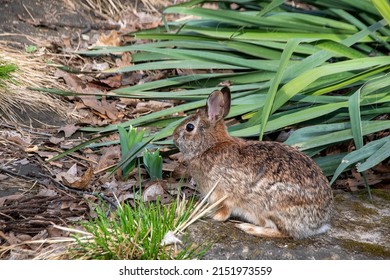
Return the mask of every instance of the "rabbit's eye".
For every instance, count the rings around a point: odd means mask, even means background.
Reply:
[[[186,131],[190,132],[194,130],[195,126],[191,123],[188,123],[186,126]]]

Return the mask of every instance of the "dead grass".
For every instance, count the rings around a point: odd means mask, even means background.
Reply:
[[[40,92],[31,90],[28,88],[56,88],[65,90],[65,86],[58,81],[54,74],[56,69],[48,65],[47,61],[51,56],[45,48],[40,49],[33,54],[23,52],[7,47],[5,43],[0,43],[0,59],[3,63],[16,65],[17,69],[12,75],[12,79],[4,82],[6,87],[0,88],[0,118],[14,121],[18,121],[18,115],[16,111],[26,112],[31,111],[39,112],[44,111],[53,111],[65,118],[69,118],[67,105],[58,98],[54,96]]]
[[[86,0],[80,4],[87,8],[92,10],[96,13],[107,20],[117,20],[123,18],[123,13],[126,13],[128,11],[135,10],[139,11],[142,10],[150,14],[156,13],[160,13],[160,10],[163,8],[173,4],[176,1],[168,0],[144,0],[136,1],[114,0]],[[76,1],[76,5],[81,3],[78,1]]]

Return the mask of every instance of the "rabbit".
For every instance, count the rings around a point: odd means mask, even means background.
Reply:
[[[300,239],[315,235],[324,233],[330,229],[330,220],[333,207],[333,194],[329,182],[315,162],[309,157],[296,149],[285,144],[269,141],[251,141],[230,136],[224,123],[224,118],[229,114],[231,99],[229,87],[224,87],[211,93],[208,98],[206,107],[200,109],[177,126],[173,134],[173,141],[183,155],[184,160],[188,166],[189,172],[196,184],[200,194],[204,196],[217,184],[214,190],[208,198],[208,202],[212,204],[226,196],[212,218],[217,221],[226,221],[232,216],[246,221],[235,225],[240,229],[249,234],[262,237],[281,238],[287,237],[296,239]]]

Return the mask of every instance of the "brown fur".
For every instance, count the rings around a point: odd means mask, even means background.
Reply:
[[[238,216],[251,223],[238,225],[239,228],[250,234],[271,237],[287,237],[302,238],[327,231],[331,214],[333,199],[332,191],[326,178],[320,169],[311,158],[295,149],[284,144],[272,142],[246,141],[242,139],[231,137],[228,133],[222,117],[228,114],[226,104],[230,104],[230,94],[226,96],[226,87],[223,93],[219,91],[214,92],[210,95],[207,107],[200,110],[177,127],[174,133],[174,141],[182,153],[188,164],[189,170],[198,187],[201,194],[206,195],[214,185],[217,180],[221,177],[217,187],[209,198],[209,202],[213,203],[225,195],[228,196],[214,215],[214,219],[225,222],[231,215]],[[195,127],[192,131],[187,131],[186,126],[190,123]]]

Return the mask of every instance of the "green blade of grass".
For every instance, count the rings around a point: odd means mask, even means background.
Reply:
[[[342,160],[347,154],[348,153],[341,153],[339,154],[331,155],[314,159],[317,164],[318,164],[325,175],[326,176],[332,176],[336,170]]]
[[[138,155],[153,139],[154,138],[149,138],[151,139],[146,140],[143,142],[135,143],[137,144],[133,145],[126,155],[123,158],[111,171],[111,175],[115,173],[118,169],[123,167],[126,163],[130,162],[135,159]]]
[[[261,111],[261,123],[260,127],[259,140],[262,140],[263,135],[271,112],[275,97],[285,69],[286,68],[290,58],[296,47],[299,45],[300,41],[295,39],[287,42],[286,48],[283,52],[280,60],[280,64],[276,73],[275,77],[271,80],[271,84],[265,101],[264,106]],[[251,119],[257,119],[255,117]]]
[[[106,136],[107,135],[100,135],[100,136],[92,138],[90,140],[80,143],[82,144],[77,145],[74,147],[69,149],[64,152],[57,155],[48,160],[48,162],[54,161],[59,159],[65,156],[67,156],[74,152],[83,148],[91,144],[96,142]]]
[[[327,41],[320,41],[316,43],[316,47],[326,50],[337,55],[346,57],[351,59],[356,58],[362,58],[367,57],[367,56],[360,52],[350,47],[344,45],[338,42],[326,40]]]
[[[352,139],[353,137],[351,128],[340,131],[333,132],[325,135],[322,135],[308,139],[307,141],[295,143],[294,146],[301,150],[305,150],[330,144]],[[362,134],[365,135],[377,132],[383,130],[390,129],[390,121],[366,121],[362,123]]]
[[[276,111],[279,108],[289,100],[293,96],[302,90],[310,84],[321,77],[333,74],[338,73],[349,71],[353,71],[365,69],[373,67],[379,67],[385,65],[390,65],[390,57],[366,57],[368,58],[363,58],[346,61],[339,62],[319,67],[312,69],[297,77],[290,81],[281,88],[278,92],[273,107],[272,112]]]
[[[284,0],[273,0],[263,8],[256,16],[261,17],[268,13],[274,9],[278,7],[284,3]]]
[[[275,114],[271,120],[269,120],[265,129],[265,132],[272,131],[291,125],[306,121],[335,111],[339,109],[347,106],[347,102],[337,102],[339,103],[321,105],[312,107],[294,112],[286,112],[279,114]],[[246,127],[242,129],[232,131],[231,135],[238,137],[242,137],[257,136],[261,125],[255,125],[250,127]]]
[[[382,146],[380,148],[376,147],[376,149],[373,149],[374,153],[367,158],[366,161],[361,164],[358,164],[357,169],[358,172],[363,172],[375,166],[386,159],[390,157],[390,136],[381,139],[380,140],[384,142]]]
[[[384,0],[371,0],[375,7],[387,22],[390,26],[390,6],[388,1]]]
[[[195,60],[184,59],[186,60],[178,60],[164,61],[145,63],[140,64],[131,66],[127,66],[115,68],[113,68],[103,71],[105,73],[120,73],[137,71],[146,70],[155,70],[174,69],[178,69],[176,68],[183,69],[234,69],[238,70],[243,69],[249,69],[249,67],[241,66],[236,66],[228,64]]]
[[[363,160],[369,158],[373,155],[384,146],[384,145],[389,143],[389,141],[388,137],[386,137],[369,143],[357,151],[354,151],[345,156],[342,160],[340,164],[334,173],[330,183],[333,184],[333,183],[338,177],[346,168]],[[362,169],[367,166],[371,166],[372,168],[372,164],[376,162],[376,159],[375,162],[369,162],[365,167],[364,165]],[[361,165],[358,166],[361,168]]]
[[[172,13],[189,14],[195,16],[199,16],[205,19],[209,19],[240,26],[256,26],[260,27],[263,26],[286,29],[305,30],[319,32],[330,29],[326,26],[330,26],[334,28],[347,30],[350,31],[356,31],[355,27],[352,25],[334,20],[316,16],[300,14],[299,17],[300,20],[295,20],[294,15],[281,13],[268,17],[262,17],[260,21],[256,13],[231,11],[232,10],[226,10],[222,13],[217,10],[193,7],[189,8],[185,7],[173,7],[165,9],[164,13]]]
[[[360,89],[358,89],[349,99],[348,104],[349,114],[350,116],[351,126],[354,142],[357,150],[363,147],[363,143],[362,126],[360,108]]]

